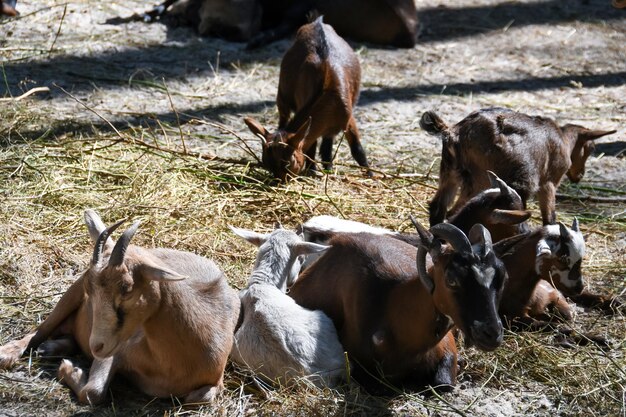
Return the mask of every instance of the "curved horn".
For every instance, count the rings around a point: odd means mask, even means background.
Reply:
[[[431,233],[416,221],[414,217],[411,214],[409,217],[416,229],[421,242],[418,248],[416,261],[419,277],[422,283],[431,294],[434,292],[434,282],[427,271],[426,264],[426,255],[431,248],[435,251],[437,255],[440,247],[439,242],[435,242]]]
[[[452,246],[455,251],[472,253],[472,248],[470,242],[465,234],[457,227],[449,223],[439,223],[429,229],[433,235],[446,241]]]
[[[487,170],[487,174],[490,181],[491,187],[495,188],[499,188],[501,193],[504,195],[506,195],[510,194],[510,189],[506,183],[496,175],[493,171]]]
[[[580,232],[579,225],[579,223],[576,217],[574,217],[571,229],[575,232]]]
[[[123,263],[125,254],[131,239],[132,239],[140,224],[140,221],[136,221],[131,227],[124,232],[120,238],[116,243],[109,260],[109,266],[118,266]]]
[[[125,220],[121,220],[102,231],[98,237],[95,244],[92,258],[91,263],[92,265],[96,265],[100,262],[103,249],[105,245],[107,240],[112,232],[116,230]]]
[[[476,223],[470,230],[469,234],[469,238],[470,242],[480,245],[480,252],[477,253],[479,256],[484,257],[492,250],[492,239],[489,231],[481,224]]]

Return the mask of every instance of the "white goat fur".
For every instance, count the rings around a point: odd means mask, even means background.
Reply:
[[[294,232],[282,229],[278,229],[267,235],[230,227],[234,233],[259,247],[254,269],[249,279],[248,287],[240,292],[243,315],[242,324],[236,332],[231,358],[237,362],[272,380],[286,383],[297,377],[310,376],[312,381],[319,385],[333,385],[341,379],[346,367],[344,352],[333,323],[327,315],[320,311],[311,311],[300,306],[285,293],[287,286],[295,279],[300,268],[300,258],[306,254],[323,252],[328,246],[305,242]]]

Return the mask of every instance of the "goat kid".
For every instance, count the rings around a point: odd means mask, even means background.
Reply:
[[[39,349],[45,355],[61,356],[72,353],[78,346],[86,356],[93,359],[89,373],[64,359],[57,374],[76,394],[80,403],[98,404],[104,400],[111,380],[116,373],[123,374],[146,394],[159,397],[182,396],[187,403],[212,401],[223,388],[223,372],[232,346],[233,334],[239,312],[239,302],[235,293],[228,285],[223,274],[212,261],[190,253],[167,249],[145,249],[129,244],[140,223],[126,230],[116,244],[108,237],[122,222],[106,228],[95,211],[87,210],[84,218],[94,246],[90,267],[67,290],[46,320],[32,333],[23,338],[0,347],[0,368],[10,368],[27,349]]]
[[[250,130],[262,139],[262,163],[278,180],[285,181],[289,175],[299,175],[307,166],[313,169],[317,145],[317,139],[321,136],[320,152],[325,169],[331,169],[332,149],[334,136],[340,132],[344,132],[354,158],[361,167],[369,168],[366,156],[360,141],[360,135],[352,111],[357,102],[360,86],[360,66],[357,56],[349,45],[328,25],[320,18],[299,28],[295,42],[286,53],[281,64],[277,101],[277,105],[280,117],[278,130],[271,134],[255,119],[247,117],[243,119]],[[367,175],[373,175],[368,168]],[[293,111],[293,118],[289,118]]]
[[[341,342],[351,358],[365,371],[364,376],[382,374],[383,378],[398,382],[408,379],[449,389],[456,383],[457,363],[457,349],[450,328],[454,324],[465,333],[467,341],[484,350],[494,350],[502,341],[502,325],[497,313],[497,306],[506,275],[503,264],[493,254],[489,232],[480,225],[471,228],[470,239],[457,228],[449,224],[436,225],[429,231],[415,223],[420,239],[420,249],[390,236],[367,233],[337,234],[330,241],[331,247],[314,263],[301,273],[289,294],[304,308],[320,309],[330,316],[336,326]],[[433,264],[427,269],[426,254],[430,254]],[[438,239],[446,240],[447,244],[442,245]]]
[[[431,224],[442,223],[460,185],[460,196],[451,211],[453,213],[478,191],[489,187],[489,183],[484,171],[489,170],[494,172],[519,193],[525,206],[528,199],[537,193],[544,225],[556,223],[555,200],[556,189],[565,173],[572,182],[579,182],[584,174],[586,161],[594,147],[593,140],[617,131],[590,130],[581,126],[569,124],[560,127],[551,119],[523,114],[502,108],[487,108],[472,113],[450,129],[439,116],[432,111],[424,112],[419,124],[428,134],[438,135],[442,140],[442,157],[440,169],[439,188],[429,206]]]
[[[268,235],[231,227],[232,232],[260,248],[246,289],[240,292],[243,315],[243,320],[235,335],[235,340],[231,356],[233,360],[272,380],[288,383],[296,377],[309,377],[320,385],[333,385],[341,379],[346,369],[344,350],[340,343],[333,323],[328,316],[319,310],[311,311],[296,304],[292,298],[285,294],[287,287],[294,282],[300,269],[301,258],[305,255],[327,251],[328,246],[305,242],[294,232],[278,228]]]

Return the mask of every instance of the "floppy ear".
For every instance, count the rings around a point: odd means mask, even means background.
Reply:
[[[267,239],[267,235],[260,234],[256,232],[238,228],[229,225],[229,228],[238,236],[258,247],[262,245]]]
[[[585,128],[578,132],[578,139],[581,140],[585,141],[594,140],[604,136],[616,133],[617,130],[603,131],[605,130],[591,130]]]
[[[161,267],[147,263],[142,263],[139,267],[140,272],[143,277],[150,280],[162,282],[170,282],[183,280],[187,278],[187,276],[184,276],[166,268]]]
[[[259,122],[254,119],[249,117],[245,117],[244,120],[245,123],[253,134],[260,137],[264,147],[266,145],[269,133]]]
[[[298,242],[294,247],[294,253],[297,255],[306,255],[323,252],[330,248],[330,246],[309,242]]]
[[[312,121],[312,119],[310,116],[300,127],[296,133],[291,136],[288,140],[288,144],[295,149],[303,146],[304,140],[307,136],[309,132]]]
[[[512,210],[496,209],[489,215],[490,219],[493,223],[500,224],[510,224],[508,225],[518,224],[523,222],[530,218],[532,212],[520,210]]]

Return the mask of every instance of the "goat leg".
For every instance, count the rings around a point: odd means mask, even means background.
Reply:
[[[366,175],[369,177],[373,176],[373,174],[369,167],[365,152],[362,146],[360,139],[360,134],[353,116],[351,116],[348,122],[347,128],[345,132],[346,138],[348,142],[350,148],[351,154],[357,163],[362,167],[367,168]]]
[[[104,359],[94,359],[88,376],[81,368],[74,366],[72,362],[66,359],[63,360],[58,370],[58,378],[67,384],[76,395],[80,403],[93,405],[101,403],[104,399],[110,382],[115,372],[115,357],[111,356]]]
[[[598,310],[607,315],[613,315],[620,311],[624,310],[625,306],[624,302],[618,297],[610,297],[603,295],[591,293],[585,289],[581,294],[570,296],[570,299],[580,306],[586,308]]]
[[[538,192],[538,197],[543,223],[544,225],[555,224],[556,222],[555,197],[556,193],[556,189],[555,185],[551,182],[547,182],[541,186]]]
[[[205,403],[209,403],[214,401],[224,388],[223,383],[223,379],[219,379],[221,380],[214,386],[208,385],[204,386],[198,389],[193,391],[186,396],[184,400],[185,404]]]
[[[564,347],[571,348],[578,346],[586,346],[590,344],[593,344],[603,350],[610,350],[612,347],[610,342],[606,337],[591,333],[579,333],[568,327],[556,328],[559,334],[556,336],[557,345]]]
[[[20,358],[23,354],[29,345],[32,338],[35,336],[36,332],[33,332],[21,339],[12,341],[0,347],[0,369],[8,369],[12,367]]]
[[[324,136],[322,140],[320,147],[320,156],[322,160],[324,169],[327,170],[332,170],[333,165],[332,164],[332,151],[334,140],[334,136]]]

